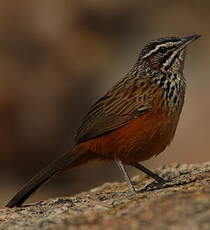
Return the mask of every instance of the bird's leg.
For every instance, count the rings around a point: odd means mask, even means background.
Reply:
[[[135,163],[130,163],[130,165],[140,170],[146,174],[151,177],[159,183],[160,183],[162,184],[167,182],[166,180],[154,173],[148,169],[146,168],[142,165],[137,162],[133,162]]]
[[[149,176],[153,178],[156,182],[152,182],[151,184],[147,185],[145,189],[143,190],[158,188],[156,187],[160,187],[164,184],[168,182],[168,181],[157,175],[137,162],[133,162],[135,163],[130,163],[130,166],[132,166],[140,170]]]
[[[136,193],[135,187],[134,187],[130,178],[124,166],[119,158],[115,158],[115,162],[120,169],[124,177],[124,178],[128,184],[129,188],[130,188],[131,192]]]

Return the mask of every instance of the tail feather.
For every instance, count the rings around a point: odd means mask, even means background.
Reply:
[[[41,186],[48,181],[65,170],[65,168],[70,167],[72,163],[76,161],[82,154],[82,152],[78,152],[76,153],[73,151],[74,149],[69,152],[65,154],[64,154],[52,162],[46,167],[37,174],[19,191],[9,202],[6,206],[6,207],[10,207],[21,206],[24,202],[26,200]]]

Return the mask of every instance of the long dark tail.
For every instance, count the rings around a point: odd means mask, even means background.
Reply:
[[[24,202],[26,200],[41,186],[48,181],[65,170],[67,168],[71,168],[77,165],[76,161],[79,157],[80,159],[84,153],[84,151],[80,149],[76,148],[73,148],[73,149],[66,153],[62,155],[51,163],[32,178],[9,202],[6,206],[6,207],[10,207],[21,206]]]

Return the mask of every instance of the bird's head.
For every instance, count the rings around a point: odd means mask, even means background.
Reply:
[[[140,64],[149,70],[159,71],[164,72],[180,72],[183,70],[186,50],[186,47],[193,41],[199,38],[201,36],[199,35],[190,35],[192,36],[182,37],[174,37],[162,38],[149,42],[142,50],[138,59],[138,63]]]

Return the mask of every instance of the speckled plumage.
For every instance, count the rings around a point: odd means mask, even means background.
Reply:
[[[123,126],[129,122],[139,117],[150,110],[155,104],[154,102],[158,91],[159,93],[159,101],[161,101],[158,111],[161,112],[164,110],[173,117],[173,113],[178,113],[180,114],[184,100],[185,90],[185,79],[183,75],[183,71],[185,55],[185,49],[181,49],[178,53],[175,44],[180,44],[182,41],[177,38],[167,38],[165,39],[161,39],[150,42],[141,52],[135,65],[131,69],[128,74],[108,91],[105,96],[99,99],[91,108],[89,112],[84,118],[78,131],[75,139],[77,144],[107,133]],[[165,52],[158,53],[157,46],[164,47],[166,48]],[[167,63],[171,56],[175,58],[169,63]],[[149,52],[152,56],[147,56]]]
[[[10,201],[7,205],[9,207],[19,206],[34,192],[43,184],[55,176],[66,170],[83,164],[94,159],[103,160],[114,160],[123,173],[128,184],[131,190],[135,193],[135,189],[132,184],[123,164],[128,164],[137,168],[146,173],[160,183],[165,183],[165,180],[144,167],[138,163],[162,152],[171,141],[175,133],[184,101],[185,89],[185,80],[183,73],[186,46],[200,36],[194,35],[182,38],[163,38],[152,41],[142,50],[135,65],[131,69],[125,77],[116,84],[101,98],[92,106],[82,122],[75,139],[75,146],[66,153],[51,163],[28,182]]]

